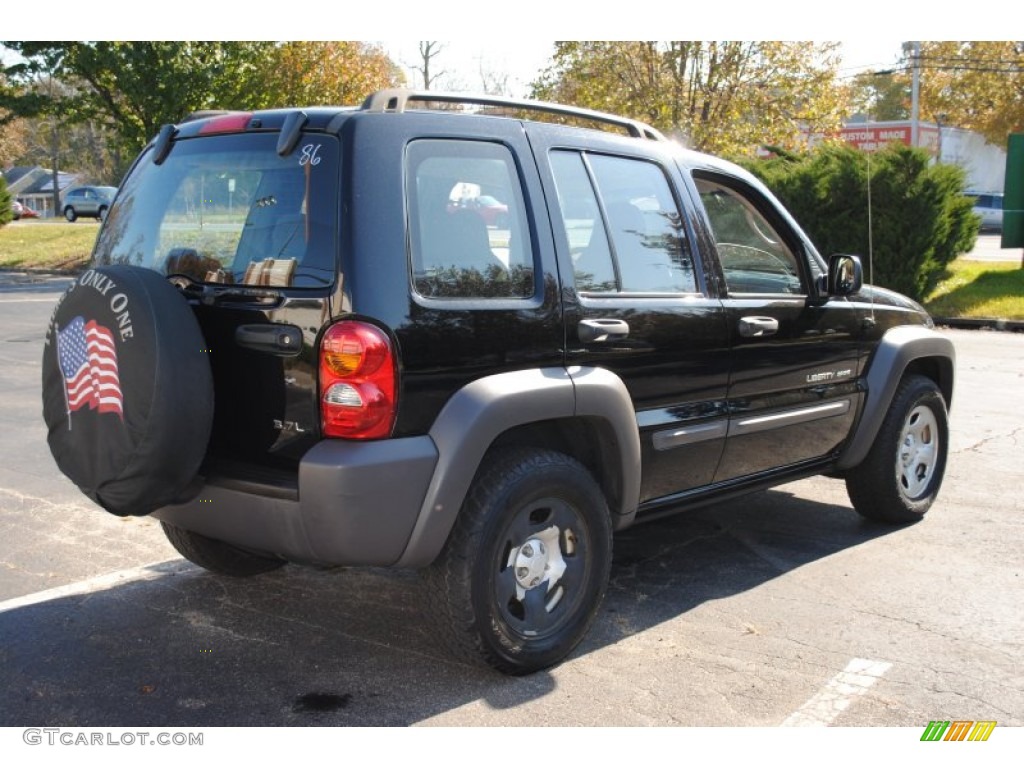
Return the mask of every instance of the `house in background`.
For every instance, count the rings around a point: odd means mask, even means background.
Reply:
[[[44,217],[51,217],[55,215],[53,207],[53,178],[52,171],[38,166],[15,166],[4,171],[3,175],[12,198],[31,208]],[[58,188],[62,199],[65,192],[77,184],[80,175],[58,171]],[[58,209],[56,215],[61,215]]]

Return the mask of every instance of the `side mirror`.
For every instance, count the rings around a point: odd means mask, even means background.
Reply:
[[[832,296],[847,296],[858,293],[863,285],[863,271],[860,259],[857,255],[839,254],[833,254],[830,258],[827,279],[827,295]]]

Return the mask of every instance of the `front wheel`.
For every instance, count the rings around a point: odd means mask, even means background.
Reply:
[[[504,453],[489,461],[477,476],[443,552],[425,574],[431,593],[430,616],[457,654],[483,661],[508,674],[527,674],[555,664],[571,652],[585,635],[596,615],[609,578],[612,536],[609,512],[603,493],[585,467],[569,456],[551,451],[522,449]]]
[[[893,524],[913,523],[921,519],[935,500],[943,478],[948,450],[948,419],[946,403],[941,392],[932,380],[920,375],[911,375],[901,381],[873,446],[862,463],[846,473],[846,483],[848,494],[857,512],[868,519]]]
[[[73,222],[77,220],[77,215],[74,209],[70,206],[64,209],[64,216],[68,222]]]

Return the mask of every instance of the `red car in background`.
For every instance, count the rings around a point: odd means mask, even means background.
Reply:
[[[460,209],[475,211],[485,222],[489,226],[504,228],[508,226],[508,206],[489,195],[481,195],[476,197],[462,198],[449,204],[449,212]]]
[[[13,217],[15,221],[23,218],[38,218],[39,214],[33,209],[17,201],[13,201],[12,205]]]

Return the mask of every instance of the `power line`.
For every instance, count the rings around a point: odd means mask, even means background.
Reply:
[[[922,54],[919,58],[920,61],[936,61],[957,64],[957,63],[974,64],[999,64],[1024,65],[1024,58],[1005,59],[1001,58],[991,58],[964,56],[947,56],[932,54]]]
[[[972,66],[950,65],[926,64],[919,65],[921,69],[925,69],[955,72],[980,72],[1010,74],[1019,74],[1024,73],[1024,63],[1013,67],[1006,67],[998,68],[994,67]]]

